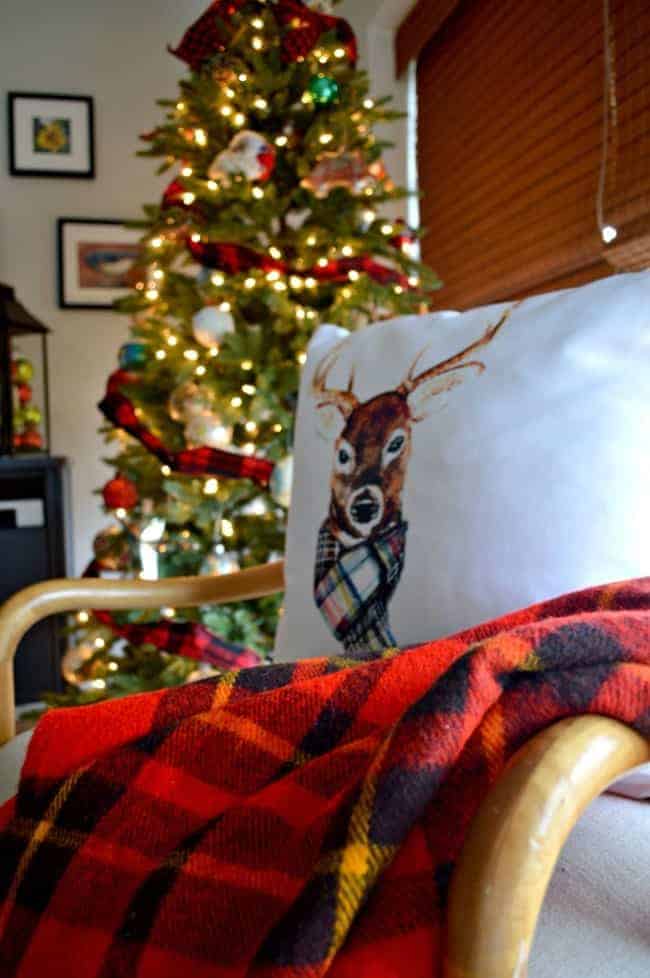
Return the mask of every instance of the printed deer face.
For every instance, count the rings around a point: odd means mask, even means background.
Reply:
[[[413,426],[424,419],[432,409],[435,397],[461,383],[464,370],[484,371],[482,361],[467,359],[471,353],[491,341],[508,317],[507,311],[496,325],[489,326],[482,337],[455,355],[419,373],[417,367],[423,356],[424,350],[415,359],[403,380],[394,390],[382,393],[362,403],[354,393],[354,371],[351,375],[346,390],[327,387],[327,377],[340,353],[339,347],[326,356],[317,369],[312,382],[321,433],[335,440],[328,521],[331,531],[345,547],[381,533],[400,518],[403,488],[411,452]]]

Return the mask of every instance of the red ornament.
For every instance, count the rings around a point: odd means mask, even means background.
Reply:
[[[30,402],[32,398],[32,389],[30,385],[25,383],[20,383],[17,387],[17,392],[19,401],[22,406]]]
[[[183,198],[187,191],[183,184],[175,178],[166,188],[163,194],[161,206],[163,211],[172,207],[177,207],[189,212],[196,212],[200,209],[194,204],[188,204],[184,202]]]
[[[137,489],[134,483],[126,477],[122,475],[118,475],[105,484],[102,490],[102,494],[105,505],[109,509],[131,509],[138,501],[139,497]]]
[[[25,448],[29,448],[39,450],[43,448],[43,439],[39,431],[34,428],[27,428],[22,434],[20,442],[20,447]]]

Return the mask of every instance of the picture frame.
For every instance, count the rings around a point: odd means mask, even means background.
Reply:
[[[8,93],[9,167],[11,176],[75,178],[73,179],[93,179],[95,175],[95,142],[94,101],[91,96],[31,93],[13,91]]]
[[[57,220],[58,302],[60,309],[110,310],[116,300],[129,294],[137,281],[142,278],[142,269],[137,266],[141,234],[140,230],[127,228],[123,221],[114,219],[74,218],[64,217]]]

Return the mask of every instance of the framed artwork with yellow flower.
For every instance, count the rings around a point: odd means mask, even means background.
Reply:
[[[94,129],[94,104],[91,96],[43,94],[16,92],[9,92],[8,98],[10,174],[14,176],[93,178],[95,174]]]

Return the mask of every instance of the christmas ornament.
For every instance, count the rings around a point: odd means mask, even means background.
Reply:
[[[26,425],[37,426],[42,422],[42,412],[38,407],[32,404],[26,404],[23,408],[23,420]]]
[[[264,136],[250,130],[245,130],[235,135],[227,148],[216,156],[208,170],[208,175],[211,179],[220,181],[227,187],[230,183],[232,174],[242,174],[250,181],[258,181],[263,182],[269,179],[274,169],[276,157],[275,149],[272,144],[268,142]]]
[[[289,455],[280,461],[276,463],[269,484],[269,490],[273,500],[288,509],[290,504],[293,478],[293,456]]]
[[[28,383],[33,379],[34,369],[31,361],[24,357],[18,357],[12,361],[11,372],[12,379],[19,383]]]
[[[292,62],[304,60],[312,51],[324,33],[334,33],[344,49],[347,58],[352,65],[356,64],[358,52],[355,35],[347,21],[342,18],[323,13],[311,6],[307,6],[299,0],[281,0],[271,8],[279,24],[287,29],[282,36],[282,56],[284,61]]]
[[[218,21],[225,22],[231,18],[233,13],[243,5],[244,0],[216,0],[186,31],[179,45],[176,49],[168,47],[169,51],[185,63],[196,72],[200,71],[203,64],[224,48],[226,42]]]
[[[173,420],[180,422],[185,422],[194,415],[203,414],[210,411],[214,407],[215,395],[211,388],[201,386],[191,381],[186,381],[173,390],[168,402],[168,411]]]
[[[83,668],[95,654],[96,650],[91,643],[85,642],[77,646],[69,649],[65,653],[61,661],[61,670],[64,680],[69,684],[73,686],[78,686],[80,681],[80,673]]]
[[[344,188],[355,194],[361,193],[366,188],[374,185],[385,177],[385,169],[382,162],[378,161],[368,164],[359,150],[337,154],[327,154],[322,157],[308,176],[301,181],[302,186],[312,191],[317,198],[322,199],[327,197],[332,190],[338,187]]]
[[[222,449],[230,447],[232,439],[232,428],[225,424],[222,418],[215,414],[206,412],[192,416],[186,424],[184,433],[187,444],[191,447],[207,446],[213,448]]]
[[[19,402],[22,406],[30,402],[32,397],[32,389],[30,385],[25,383],[19,383],[17,386],[17,393]]]
[[[217,543],[205,556],[200,568],[200,574],[208,576],[218,576],[236,572],[240,570],[240,564],[236,553],[226,551],[223,543]]]
[[[131,553],[127,534],[120,526],[112,525],[98,532],[93,541],[93,551],[96,559],[102,569],[115,571],[128,569],[131,564]]]
[[[120,367],[124,370],[141,368],[147,362],[148,356],[147,348],[146,344],[136,341],[129,341],[121,346],[118,355],[119,363]]]
[[[129,479],[122,475],[118,475],[105,484],[102,490],[102,494],[105,505],[109,509],[130,509],[135,506],[138,501],[139,497],[137,489],[134,483]]]
[[[314,102],[320,105],[325,105],[330,104],[338,98],[339,92],[339,84],[335,79],[329,76],[321,74],[313,77],[308,84],[308,90],[311,95]]]
[[[20,448],[28,448],[36,450],[39,450],[43,448],[43,439],[41,434],[36,429],[28,428],[22,434],[20,440]]]
[[[218,345],[225,335],[235,331],[235,321],[230,311],[213,306],[206,306],[195,314],[192,320],[192,331],[195,338],[202,346],[210,348]]]

